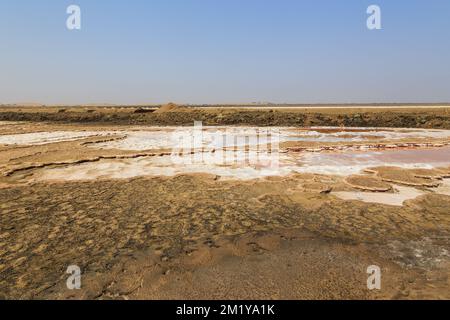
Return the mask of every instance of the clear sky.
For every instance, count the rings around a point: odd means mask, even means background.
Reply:
[[[180,0],[0,0],[0,103],[29,102],[76,104],[81,103],[158,103],[172,101],[180,103],[240,103],[258,101],[297,103],[392,102],[450,102],[450,0]],[[82,30],[70,32],[66,27],[66,8],[71,4],[80,5],[82,12]],[[369,31],[366,26],[366,9],[371,4],[380,5],[382,12],[382,30]]]

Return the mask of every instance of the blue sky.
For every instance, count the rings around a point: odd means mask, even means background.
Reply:
[[[82,103],[158,103],[170,101],[182,103],[239,103],[259,101],[298,103],[391,102],[450,102],[450,0],[400,0],[396,1],[360,0],[113,0],[0,0],[0,103],[22,102],[61,103],[75,104]],[[66,8],[71,4],[80,5],[82,12],[82,29],[77,31],[66,30]],[[371,4],[380,5],[382,12],[382,30],[370,31],[366,28],[366,9]]]

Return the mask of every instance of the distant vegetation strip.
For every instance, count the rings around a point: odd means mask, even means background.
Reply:
[[[300,109],[296,110],[268,109],[258,110],[252,109],[188,108],[184,106],[162,112],[155,112],[154,108],[139,107],[122,109],[118,107],[105,109],[97,107],[89,108],[57,108],[19,109],[0,108],[0,121],[28,121],[41,122],[117,124],[130,125],[192,125],[194,121],[202,121],[204,125],[243,125],[266,126],[335,126],[358,127],[389,127],[450,129],[450,108],[444,108],[378,109],[374,108],[342,109]]]

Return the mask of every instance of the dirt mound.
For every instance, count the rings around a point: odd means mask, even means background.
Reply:
[[[175,111],[180,108],[179,107],[179,106],[173,103],[168,103],[168,104],[161,106],[157,111],[156,109],[155,113],[163,113],[168,112]]]

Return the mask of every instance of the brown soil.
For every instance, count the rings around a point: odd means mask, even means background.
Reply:
[[[5,298],[44,298],[69,296],[75,294],[64,288],[67,265],[78,264],[87,276],[84,298],[104,298],[103,293],[113,296],[123,294],[123,285],[134,286],[138,278],[134,276],[120,278],[122,285],[110,286],[110,276],[120,277],[120,266],[124,259],[144,276],[162,276],[167,269],[176,271],[170,277],[169,284],[198,288],[198,294],[191,297],[204,297],[209,294],[216,297],[268,297],[274,291],[266,291],[264,286],[258,291],[247,290],[264,282],[271,283],[278,291],[278,297],[369,298],[370,294],[363,289],[364,266],[378,263],[392,272],[393,282],[386,284],[391,289],[379,293],[391,297],[401,293],[402,286],[414,296],[414,286],[418,286],[424,293],[434,295],[427,288],[447,286],[441,281],[427,281],[426,276],[439,269],[440,279],[448,276],[448,269],[442,267],[438,261],[446,258],[429,250],[425,252],[427,264],[423,266],[419,263],[422,258],[411,256],[406,250],[414,250],[410,245],[400,250],[405,257],[389,248],[391,242],[431,238],[432,246],[448,248],[450,225],[447,208],[450,204],[450,197],[431,194],[410,202],[402,208],[338,200],[331,196],[315,193],[305,193],[297,188],[300,182],[295,176],[281,181],[219,182],[208,176],[180,176],[166,179],[160,178],[78,183],[39,184],[0,190],[2,217],[0,281],[0,291]],[[281,228],[292,228],[310,233],[310,240],[297,242],[292,248],[283,250],[276,246],[263,247],[274,262],[250,263],[255,259],[265,259],[260,256],[246,255],[232,250],[218,260],[200,259],[203,244],[219,249],[225,246],[222,242],[254,232],[263,232],[270,237],[277,237],[275,231]],[[158,290],[154,282],[148,280],[142,286],[139,298],[163,297],[167,298],[188,297],[192,291]],[[149,274],[133,257],[147,254],[157,259],[150,267]],[[224,273],[222,291],[210,283],[208,274],[213,274],[218,269],[218,279]],[[260,277],[260,281],[247,280],[248,285],[236,286],[231,282],[245,277],[248,272]],[[284,285],[291,276],[299,277],[297,291],[291,291],[293,284]],[[293,266],[291,273],[281,276],[279,272],[289,265]],[[314,270],[323,270],[326,274],[316,273],[312,278],[304,276]],[[354,249],[357,244],[371,245],[367,250]],[[190,278],[193,272],[203,280],[198,282]],[[445,296],[449,291],[438,291],[434,296]],[[347,254],[334,251],[340,245]],[[401,268],[401,263],[413,265],[409,269]],[[385,253],[393,263],[381,258]],[[302,260],[304,250],[310,259]],[[312,290],[301,294],[304,287]]]
[[[360,175],[354,175],[348,177],[344,180],[347,184],[354,188],[366,191],[381,192],[386,192],[392,190],[392,186],[389,184],[384,182],[377,178]]]
[[[304,192],[323,193],[330,193],[332,189],[332,187],[326,184],[320,182],[316,182],[315,181],[311,182],[308,182],[302,183],[300,187]]]
[[[179,106],[175,104],[171,103],[164,105],[154,112],[157,113],[173,112],[179,109]]]
[[[411,170],[406,170],[401,168],[395,167],[381,167],[368,169],[365,171],[375,173],[382,181],[400,184],[409,186],[430,187],[435,187],[439,186],[439,181],[433,180],[428,177],[423,177],[423,175],[417,173],[417,171]],[[436,169],[434,172],[436,176],[441,177]],[[429,175],[431,173],[427,171]]]

